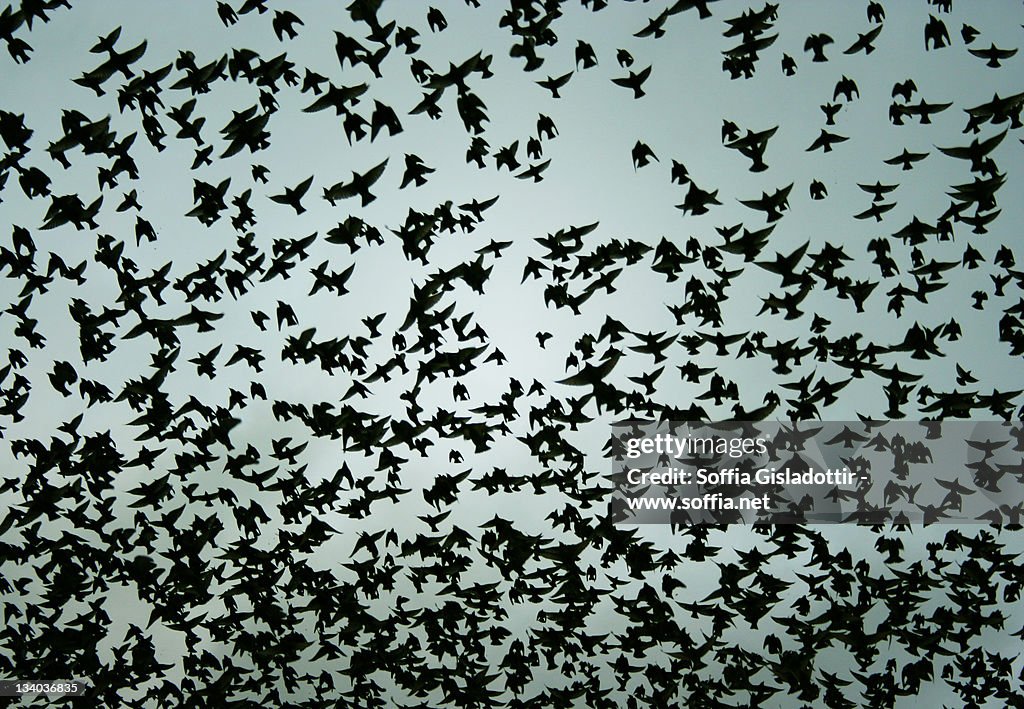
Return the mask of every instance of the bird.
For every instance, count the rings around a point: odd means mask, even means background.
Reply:
[[[549,90],[552,94],[552,98],[560,98],[559,89],[563,87],[568,83],[574,72],[570,71],[560,76],[553,78],[549,76],[544,80],[535,82],[542,87]]]
[[[630,71],[627,77],[617,77],[612,79],[613,83],[619,86],[632,89],[634,93],[632,98],[639,99],[645,95],[643,88],[644,84],[650,76],[652,68],[652,64],[639,72]]]
[[[430,28],[433,32],[440,32],[444,30],[448,27],[448,23],[445,17],[439,9],[431,6],[428,10],[427,15],[427,21]]]
[[[516,140],[508,146],[499,149],[495,155],[495,163],[497,168],[506,167],[510,172],[519,168],[520,164],[516,158],[516,154],[518,150],[519,142],[520,141]]]
[[[426,176],[434,172],[434,169],[427,166],[423,163],[422,159],[415,155],[411,154],[406,154],[405,159],[405,169],[399,189],[403,189],[411,183],[414,183],[418,187],[423,185],[428,181]]]
[[[873,201],[868,208],[854,215],[855,218],[861,220],[873,217],[878,222],[882,221],[884,214],[896,206],[895,203],[884,203]]]
[[[275,195],[271,195],[270,199],[280,204],[291,206],[295,211],[297,215],[306,212],[305,208],[301,205],[301,200],[311,186],[313,181],[313,175],[300,182],[295,188],[285,188],[284,194]]]
[[[667,9],[655,17],[650,19],[645,27],[638,31],[633,36],[639,38],[644,38],[651,37],[658,39],[664,36],[665,32],[664,26],[669,16],[669,12]]]
[[[944,48],[950,44],[950,39],[949,34],[944,22],[933,15],[929,15],[929,20],[926,24],[924,32],[925,44],[925,50]]]
[[[575,51],[575,60],[576,70],[580,69],[581,63],[584,70],[598,65],[598,60],[594,48],[586,41],[579,39]]]
[[[974,56],[986,60],[986,66],[993,68],[998,68],[1002,66],[1001,61],[1012,58],[1018,52],[1017,48],[1007,49],[1001,49],[996,47],[994,43],[986,49],[982,49],[968,48],[968,52]]]
[[[915,83],[911,78],[904,81],[895,83],[892,90],[892,98],[901,97],[903,101],[909,103],[913,95],[918,90]]]
[[[672,160],[671,175],[671,182],[682,185],[690,181],[689,178],[687,168],[681,163],[675,160]]]
[[[369,190],[382,176],[388,162],[387,158],[380,163],[364,173],[353,172],[351,180],[346,183],[339,182],[328,188],[324,188],[323,198],[334,205],[338,199],[350,198],[356,196],[361,197],[361,205],[365,207],[377,198]]]
[[[805,41],[803,50],[812,52],[812,61],[820,63],[829,61],[824,52],[824,47],[835,42],[828,34],[822,33],[816,33],[808,36]]]
[[[524,180],[527,179],[532,179],[533,182],[539,182],[543,179],[542,174],[548,167],[551,161],[550,158],[540,163],[529,166],[528,168],[515,175],[518,179]]]
[[[227,3],[219,0],[217,3],[217,9],[218,15],[224,25],[229,26],[234,25],[238,20],[238,16],[232,7]]]
[[[841,94],[847,102],[853,101],[853,95],[860,96],[859,90],[855,82],[844,75],[836,84],[833,94],[833,100],[836,100]]]
[[[387,128],[389,136],[394,136],[404,131],[397,115],[392,107],[375,99],[373,113],[371,114],[370,127],[370,138],[371,142],[375,140],[377,136],[383,129]]]
[[[781,212],[788,208],[788,196],[793,186],[792,182],[790,185],[778,189],[770,195],[764,191],[760,198],[752,200],[737,200],[743,205],[760,211],[764,211],[768,222],[776,221],[782,217]]]
[[[854,54],[862,50],[867,55],[871,54],[875,48],[873,43],[880,33],[883,27],[882,23],[877,25],[866,33],[858,33],[858,39],[848,48],[844,52],[844,54]]]
[[[819,135],[806,150],[809,152],[821,148],[824,153],[831,152],[833,144],[847,141],[849,137],[834,134],[822,129]]]
[[[644,143],[638,140],[632,150],[632,159],[634,171],[649,164],[651,160],[658,161],[658,159],[651,148]]]
[[[929,153],[913,153],[906,149],[904,149],[901,154],[882,161],[890,165],[901,165],[903,170],[909,170],[913,169],[913,164],[926,158]]]
[[[283,41],[284,35],[287,35],[289,39],[293,39],[298,35],[294,25],[303,25],[302,20],[293,12],[286,10],[277,10],[274,14],[272,25],[276,36],[279,41]]]
[[[752,161],[750,172],[761,172],[767,170],[768,166],[764,161],[764,154],[767,148],[768,141],[777,133],[778,126],[762,131],[749,131],[741,138],[736,138],[727,143],[725,147],[736,150]]]
[[[835,117],[844,106],[841,104],[827,103],[820,106],[820,108],[826,117],[826,125],[835,125]]]

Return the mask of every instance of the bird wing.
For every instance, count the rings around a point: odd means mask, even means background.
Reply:
[[[363,179],[367,187],[372,186],[383,174],[389,159],[385,157],[385,159],[362,176]]]

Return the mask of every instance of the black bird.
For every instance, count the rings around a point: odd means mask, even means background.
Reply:
[[[748,130],[744,137],[727,143],[725,147],[737,150],[752,161],[751,172],[761,172],[769,168],[763,159],[768,142],[777,132],[778,126],[766,130],[757,132]],[[725,132],[723,127],[723,136]]]
[[[538,137],[545,139],[553,139],[557,134],[557,129],[552,119],[544,114],[539,114],[536,125]]]
[[[445,17],[440,10],[434,7],[429,7],[427,14],[427,21],[430,28],[433,32],[440,32],[448,27],[448,23]]]
[[[854,54],[862,50],[867,55],[871,54],[875,48],[873,43],[880,33],[882,29],[882,25],[881,24],[873,28],[866,33],[858,33],[858,39],[848,48],[843,52],[846,54]]]
[[[939,151],[948,156],[960,159],[971,160],[971,172],[981,172],[985,165],[985,160],[988,156],[1002,141],[1006,135],[1006,131],[980,142],[976,138],[967,146],[962,146],[946,148],[938,147]]]
[[[632,150],[632,159],[634,171],[649,164],[651,160],[658,161],[658,159],[651,148],[644,143],[638,140]]]
[[[370,122],[371,128],[370,135],[371,143],[382,129],[387,128],[389,136],[394,136],[402,132],[403,128],[393,108],[375,99],[374,108]]]
[[[533,160],[538,160],[542,157],[543,151],[542,144],[538,138],[532,136],[527,140],[526,151],[528,157]]]
[[[722,204],[717,198],[718,190],[708,191],[699,187],[691,180],[689,180],[689,188],[682,204],[676,205],[676,208],[681,209],[684,213],[688,212],[695,215],[706,214],[709,210],[709,206]]]
[[[341,68],[344,68],[346,59],[353,67],[361,62],[361,57],[367,54],[366,48],[357,40],[336,30],[335,32],[335,51]]]
[[[797,65],[794,59],[788,54],[784,54],[781,63],[782,70],[785,76],[791,76],[795,75],[797,69]]]
[[[296,25],[303,25],[302,20],[293,12],[287,10],[281,11],[275,11],[272,23],[273,29],[278,40],[282,42],[285,34],[290,39],[294,39],[297,35]]]
[[[878,222],[882,221],[884,214],[895,207],[895,203],[884,203],[873,201],[869,207],[861,212],[854,215],[854,217],[861,220],[873,217]]]
[[[428,181],[426,176],[434,172],[434,169],[427,166],[423,163],[422,159],[415,155],[411,154],[406,154],[405,159],[405,171],[399,188],[403,189],[411,183],[414,183],[418,187],[423,185]]]
[[[671,182],[682,185],[690,181],[689,178],[687,168],[681,163],[673,159],[671,169]]]
[[[598,63],[595,51],[591,45],[583,40],[578,40],[575,52],[575,64],[578,71],[582,62],[582,69],[587,69],[597,65]]]
[[[822,129],[819,135],[806,150],[809,152],[821,148],[824,153],[831,152],[833,144],[849,140],[849,137],[834,134]]]
[[[723,144],[729,141],[734,141],[738,139],[740,131],[739,127],[733,122],[727,119],[723,119],[722,130],[721,132]]]
[[[520,179],[531,179],[535,182],[539,182],[543,179],[541,175],[548,167],[551,161],[550,159],[549,159],[541,163],[533,165],[514,176]]]
[[[812,62],[827,62],[828,59],[824,52],[824,48],[835,41],[827,34],[823,33],[816,33],[808,36],[805,41],[804,46],[804,51],[810,51],[813,53],[812,58]]]
[[[219,0],[217,3],[217,9],[218,15],[224,25],[229,26],[233,25],[238,21],[238,17],[233,8],[227,3]]]
[[[504,165],[510,172],[519,168],[520,164],[516,158],[516,154],[518,150],[519,141],[517,140],[508,146],[499,149],[495,155],[496,168],[500,169]]]
[[[950,44],[950,37],[948,31],[944,22],[933,15],[929,15],[929,20],[924,29],[925,47],[926,51],[932,48],[936,49],[945,47]]]
[[[384,172],[389,159],[386,159],[363,174],[353,172],[351,180],[347,183],[338,183],[328,188],[324,188],[324,199],[330,202],[333,206],[337,200],[357,196],[361,197],[361,204],[365,207],[377,198],[368,190],[380,179]]]
[[[623,87],[632,89],[634,93],[634,99],[638,99],[644,96],[643,85],[651,74],[652,66],[649,66],[638,73],[631,71],[627,77],[612,78],[612,82]]]
[[[835,125],[835,117],[843,107],[842,104],[827,103],[820,106],[820,108],[826,117],[826,125]]]
[[[664,26],[669,16],[669,12],[667,9],[655,17],[650,19],[645,27],[632,35],[639,38],[654,37],[655,39],[663,37],[665,33]]]
[[[782,211],[788,209],[788,197],[793,185],[792,183],[786,187],[778,189],[771,196],[763,192],[761,198],[753,200],[739,200],[741,204],[757,210],[766,212],[767,222],[775,221],[782,218]]]
[[[296,214],[301,214],[306,211],[301,202],[302,198],[310,188],[313,180],[313,176],[311,176],[293,188],[285,188],[284,194],[275,195],[271,195],[270,199],[278,203],[290,206],[295,210]]]
[[[902,153],[898,155],[882,161],[889,165],[901,165],[904,171],[913,169],[913,164],[926,158],[929,153],[912,153],[905,148]]]
[[[859,90],[855,82],[844,75],[836,84],[833,95],[833,100],[835,100],[842,94],[847,102],[852,101],[854,95],[860,96]]]
[[[188,361],[196,365],[198,376],[206,376],[211,379],[215,378],[216,369],[214,362],[221,349],[221,345],[217,345],[212,349],[204,354],[200,354]]]
[[[895,83],[892,90],[892,98],[901,97],[906,103],[910,101],[913,95],[918,90],[915,83],[911,78],[904,81]]]
[[[403,47],[407,55],[415,54],[420,49],[421,45],[414,40],[420,35],[415,28],[406,26],[398,29],[395,33],[394,42],[396,47]]]
[[[968,51],[972,55],[987,61],[986,66],[993,68],[998,68],[1002,66],[1001,61],[1008,59],[1016,55],[1018,48],[1008,49],[1002,49],[998,48],[992,43],[988,49],[980,49],[969,48]]]
[[[341,87],[336,87],[329,83],[327,90],[311,104],[302,111],[307,112],[317,112],[329,108],[334,108],[336,115],[350,114],[349,105],[353,105],[358,102],[359,98],[369,87],[365,84]]]
[[[563,75],[555,78],[549,76],[544,80],[535,82],[542,87],[549,90],[552,94],[552,98],[560,98],[559,89],[563,87],[568,83],[574,72],[570,71]]]

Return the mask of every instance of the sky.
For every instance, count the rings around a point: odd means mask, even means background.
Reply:
[[[833,359],[804,358],[782,373],[764,351],[749,357],[705,342],[690,352],[683,338],[763,333],[764,343],[812,340],[811,320],[824,317],[828,341],[857,335],[857,347],[879,346],[879,363],[919,375],[899,413],[907,422],[926,418],[933,393],[1015,391],[1023,378],[1019,355],[1000,334],[1000,320],[1020,299],[1021,280],[995,261],[1003,245],[1019,254],[1021,131],[1005,122],[966,132],[967,109],[1021,92],[1019,56],[991,68],[967,49],[1018,47],[1023,17],[1018,3],[955,4],[949,13],[922,1],[888,3],[872,53],[843,53],[873,25],[863,3],[825,2],[780,6],[750,78],[731,79],[722,54],[739,43],[725,20],[764,7],[725,0],[710,3],[710,19],[690,9],[665,17],[663,37],[636,36],[672,2],[561,3],[550,24],[558,42],[537,48],[544,64],[531,72],[509,51],[517,39],[504,23],[507,3],[437,2],[448,28],[431,31],[424,3],[381,2],[377,17],[419,31],[415,55],[391,44],[377,78],[367,65],[338,64],[336,32],[371,44],[345,4],[271,2],[227,27],[211,3],[188,7],[156,2],[73,3],[14,31],[32,47],[26,63],[0,55],[0,106],[34,131],[18,167],[44,170],[53,195],[78,195],[86,205],[103,196],[96,228],[45,227],[50,198],[25,194],[12,167],[0,196],[0,239],[14,253],[16,225],[32,233],[35,269],[44,274],[52,253],[70,267],[86,261],[84,283],[57,276],[26,307],[46,343],[35,348],[16,332],[26,282],[6,268],[0,294],[10,306],[0,318],[0,350],[20,350],[28,360],[0,381],[7,397],[16,371],[32,385],[17,413],[0,416],[3,499],[13,520],[33,499],[28,460],[15,441],[76,439],[58,428],[80,414],[77,437],[107,434],[127,461],[144,449],[163,448],[153,466],[125,466],[103,495],[129,541],[115,553],[131,559],[142,547],[134,491],[167,473],[190,446],[172,438],[139,440],[138,411],[118,400],[89,404],[76,381],[66,397],[50,383],[56,362],[70,362],[79,380],[101,382],[116,395],[151,373],[160,347],[151,336],[128,337],[142,317],[130,311],[105,327],[116,346],[104,359],[83,360],[69,304],[80,298],[96,314],[121,307],[118,276],[94,257],[109,235],[139,279],[170,265],[162,300],[144,299],[146,318],[178,318],[195,306],[221,315],[207,333],[181,326],[175,363],[160,386],[173,406],[228,407],[233,390],[244,394],[228,444],[209,445],[214,464],[172,477],[172,496],[141,513],[150,523],[183,504],[179,522],[156,530],[157,576],[164,581],[177,539],[196,520],[215,514],[226,530],[201,557],[209,565],[241,535],[229,505],[188,501],[187,491],[232,490],[243,506],[254,500],[267,512],[255,544],[265,550],[315,517],[335,530],[314,553],[288,557],[352,585],[368,552],[354,547],[363,534],[393,531],[403,541],[431,531],[418,517],[435,513],[423,496],[441,476],[470,472],[439,530],[465,529],[475,538],[462,584],[497,582],[510,617],[489,617],[529,645],[555,601],[509,602],[511,583],[480,551],[481,526],[498,514],[526,533],[569,544],[579,539],[551,523],[550,514],[576,502],[556,488],[491,494],[470,487],[493,467],[532,477],[546,468],[522,441],[534,431],[530,412],[561,401],[566,413],[592,390],[564,382],[615,345],[623,356],[601,380],[669,408],[701,404],[712,421],[741,416],[806,376],[840,382],[851,375]],[[441,409],[482,421],[481,406],[499,403],[514,381],[530,390],[488,448],[434,435],[427,454],[381,441],[368,457],[275,412],[275,402],[339,406],[353,385],[365,384],[368,395],[343,401],[384,421],[408,421],[407,393],[414,390],[425,421]],[[394,346],[399,332],[413,345],[419,334],[403,327],[415,291],[434,276],[473,262],[491,241],[508,242],[499,255],[483,254],[489,276],[479,292],[455,277],[438,306],[486,333],[476,368],[461,377],[417,381],[424,354]],[[951,264],[939,277],[947,286],[892,312],[893,288],[918,289],[913,248],[892,235],[916,219],[932,225],[950,207],[952,186],[972,183],[971,162],[941,152],[1010,129],[990,155],[1005,178],[987,234],[956,222],[953,239],[919,244],[920,258]],[[368,517],[356,520],[342,511],[357,492],[346,488],[326,510],[307,510],[300,525],[286,520],[280,495],[229,476],[223,464],[252,445],[263,455],[258,469],[301,466],[310,486],[332,478],[344,465],[377,490],[386,483],[378,458],[383,447],[404,459],[396,474],[405,495],[375,503]],[[188,51],[199,68],[241,49],[268,61],[285,53],[301,83],[275,85],[267,148],[226,156],[224,128],[238,112],[259,105],[261,86],[225,75],[200,94],[170,87],[187,73],[179,64]],[[548,259],[541,240],[563,229],[595,224],[579,254],[630,240],[652,248],[634,263],[619,262],[612,289],[597,288],[577,314],[546,299],[553,266],[577,267],[577,254],[562,263]],[[253,276],[247,292],[234,297],[220,271],[221,298],[189,302],[176,282],[226,252],[225,269],[246,232],[269,266],[279,241],[316,235],[287,278]],[[130,80],[116,72],[97,93],[74,82],[107,56],[89,49],[116,28],[118,52],[146,43],[133,75],[172,65],[159,93],[163,150],[148,141],[140,111],[118,107],[118,90]],[[185,678],[185,633],[150,620],[153,603],[137,585],[121,581],[99,595],[111,621],[96,645],[102,663],[113,663],[132,624],[148,632],[170,677]],[[765,309],[765,299],[795,292],[763,266],[808,244],[800,269],[827,244],[850,257],[839,275],[877,283],[860,310],[817,275],[796,319]],[[490,61],[491,78],[473,72],[465,82],[486,107],[484,168],[465,158],[474,136],[459,117],[455,87],[443,91],[438,119],[410,112],[428,92],[409,68],[414,58],[441,75],[479,53]],[[97,171],[111,159],[73,148],[66,169],[47,153],[71,109],[108,124],[119,140],[136,133],[130,152],[140,176],[119,175],[115,187],[97,185]],[[369,121],[377,101],[394,109],[403,130],[350,142],[335,110],[307,111],[318,95],[300,88],[307,70],[336,86],[367,85],[351,110]],[[675,600],[696,603],[719,587],[720,566],[769,543],[758,529],[732,526],[710,532],[718,559],[686,560],[671,572],[687,585]],[[663,273],[653,269],[659,242],[686,249],[691,240],[735,273],[720,299],[721,325],[670,311],[721,277],[702,260]],[[365,343],[367,375],[284,359],[287,341],[314,327],[316,341],[369,336],[364,319],[381,314],[380,335]],[[425,264],[405,256],[398,233],[409,216],[498,197],[471,229],[436,230]],[[604,449],[614,422],[643,408],[614,414],[585,399],[586,420],[560,434],[581,452],[587,485],[605,484],[612,467]],[[880,375],[852,379],[813,419],[838,422],[892,418]],[[401,567],[397,589],[366,601],[378,618],[391,618],[400,595],[414,608],[436,609],[452,596],[441,583],[415,589],[407,574],[417,561],[393,547],[381,552]],[[833,550],[847,549],[883,576],[890,573],[875,530],[840,525],[815,527]],[[615,588],[613,597],[633,600],[644,583],[660,588],[660,574],[631,579],[622,561],[603,567],[600,548],[582,549],[578,568],[599,567],[593,588]],[[609,665],[621,652],[594,659],[609,699],[642,701],[643,665],[668,663],[663,646],[629,661],[640,666],[622,691]],[[28,580],[3,592],[6,611],[39,607],[46,589],[30,562],[7,561],[4,577]],[[955,319],[960,339],[938,338],[941,354],[923,360],[895,350],[911,326],[939,328]],[[691,362],[736,383],[739,398],[714,405],[676,369]],[[776,128],[763,153],[768,169],[753,173],[750,159],[723,144],[726,120],[743,134]],[[909,79],[917,86],[911,101],[951,105],[925,123],[913,116],[892,124],[893,85]],[[952,526],[932,525],[897,534],[904,546],[900,572],[925,558]],[[386,161],[372,201],[323,199],[324,190]],[[975,638],[990,651],[1019,655],[1020,603],[1006,596],[1006,626]],[[737,225],[752,231],[775,225],[760,254],[751,260],[723,251],[721,231]],[[191,217],[197,181],[216,186],[226,181],[226,211],[210,225]],[[785,601],[800,599],[810,562],[807,554],[765,562],[763,572],[791,582]],[[350,249],[327,240],[330,231],[351,216],[379,229],[382,243]],[[774,620],[756,628],[739,619],[722,637],[729,646],[760,654]],[[631,624],[611,600],[602,600],[587,620],[588,632],[629,634]],[[664,524],[639,528],[635,543],[683,555],[684,539]],[[522,697],[532,697],[580,678],[539,664]],[[776,222],[743,203],[791,185],[787,208]],[[222,616],[229,582],[220,579],[186,617]],[[353,266],[345,295],[311,291],[317,265],[338,274]],[[861,185],[896,184],[881,220],[855,218],[873,202]],[[169,113],[192,99],[203,145],[181,136]],[[581,344],[611,317],[629,329],[622,342],[599,341],[590,360]],[[69,499],[37,531],[51,541],[77,526]],[[677,336],[662,361],[634,349],[648,332]],[[843,649],[823,650],[817,670],[853,678]],[[701,215],[680,210],[692,186],[714,193],[718,203]],[[931,16],[946,23],[951,46],[926,50],[923,31]],[[313,177],[301,213],[270,198]],[[409,154],[433,169],[422,186],[400,186]],[[294,39],[275,37],[273,16],[287,9],[303,20]],[[959,698],[938,679],[913,699],[937,706]],[[301,672],[345,672],[309,650],[293,664]],[[525,155],[540,116],[550,117],[558,135],[540,138],[540,158]],[[232,200],[248,191],[255,222],[238,231]],[[896,271],[882,274],[869,247],[878,238],[889,244]],[[651,66],[642,98],[612,81]],[[272,459],[274,440],[306,445],[294,464]],[[414,706],[417,700],[380,672],[390,705]],[[238,649],[200,629],[205,647],[218,658],[238,656]],[[910,171],[883,162],[905,150],[929,154]],[[370,382],[366,376],[397,355],[410,369]],[[827,62],[813,62],[804,40],[828,33]],[[218,347],[215,377],[202,377],[191,360]],[[436,326],[444,352],[467,346],[447,322]],[[520,169],[497,167],[495,153],[517,141]],[[240,345],[263,353],[259,368],[228,361]],[[846,138],[827,152],[808,150],[823,129]],[[577,66],[574,51],[581,40],[593,45],[597,66]],[[4,544],[27,545],[21,522],[2,526]],[[711,631],[680,605],[673,610],[691,633]],[[909,661],[905,649],[888,648],[874,667]],[[539,182],[515,178],[519,170],[550,160]],[[539,81],[572,73],[556,99]],[[630,155],[639,141],[656,156],[638,168]],[[858,94],[848,101],[835,90],[842,78],[854,80]],[[156,240],[135,239],[140,216],[154,226]],[[570,294],[578,294],[594,279],[578,274],[567,279]],[[278,303],[292,307],[298,323],[277,325]],[[196,148],[212,146],[211,164],[193,168]],[[523,275],[532,258],[549,266],[536,281]],[[1017,532],[997,533],[1009,553],[1021,546]],[[88,606],[69,602],[59,617],[65,624]],[[976,269],[961,261],[969,245],[985,259]],[[579,512],[591,522],[607,509],[601,500]],[[487,651],[495,667],[509,646],[507,639]],[[142,210],[116,210],[132,189]],[[108,542],[77,524],[82,537],[99,549]],[[673,183],[672,164],[684,165],[690,183]],[[278,690],[298,701],[311,695],[278,682]],[[783,421],[794,417],[785,400],[770,416]],[[980,406],[970,418],[989,422],[1000,417]],[[630,379],[655,374],[652,393]],[[940,588],[924,610],[938,608],[949,588]],[[966,23],[979,33],[968,47],[960,31]],[[826,103],[838,104],[834,125],[825,124]],[[252,165],[266,167],[268,183],[253,180]],[[786,54],[797,63],[793,77],[780,68]],[[825,199],[811,199],[814,180],[828,190]],[[1020,420],[1020,392],[1011,396],[1013,420]],[[782,692],[768,705],[799,706]],[[437,689],[425,701],[437,707],[448,701]],[[455,400],[455,381],[467,387],[468,401]],[[492,685],[505,702],[512,696],[499,679]],[[703,671],[710,678],[723,674],[719,660]],[[253,381],[264,387],[266,400],[250,395]],[[270,317],[263,331],[252,318],[260,311]],[[629,68],[616,61],[622,49],[634,59]],[[295,626],[314,637],[308,617]],[[53,486],[69,479],[51,470]]]

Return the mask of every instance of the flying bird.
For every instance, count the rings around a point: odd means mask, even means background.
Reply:
[[[363,174],[353,172],[351,181],[344,183],[337,183],[328,188],[324,188],[324,199],[335,205],[337,200],[359,196],[361,200],[361,205],[365,207],[377,198],[370,192],[370,188],[380,179],[384,172],[389,159],[386,159]]]
[[[651,160],[658,161],[658,159],[651,148],[644,143],[638,140],[632,150],[632,159],[634,171],[649,164]]]
[[[576,68],[579,69],[581,64],[583,69],[587,69],[596,66],[598,62],[594,48],[588,43],[581,39],[577,43],[575,51],[575,60]]]
[[[570,71],[565,74],[558,77],[553,78],[549,76],[544,80],[535,82],[542,87],[549,90],[552,94],[552,98],[560,98],[559,89],[565,86],[569,81],[573,74],[573,71]]]
[[[989,48],[983,49],[968,48],[968,52],[974,56],[986,60],[986,66],[993,68],[998,68],[1002,66],[1002,61],[1012,58],[1018,52],[1017,48],[1007,49],[996,48],[995,44],[991,44]]]
[[[293,188],[286,188],[284,194],[275,195],[271,195],[270,199],[280,204],[290,206],[295,210],[296,214],[301,214],[306,211],[301,203],[301,199],[309,189],[313,181],[312,175]]]
[[[858,52],[863,51],[865,55],[869,55],[873,52],[875,48],[873,43],[880,33],[884,25],[879,24],[866,33],[858,33],[858,39],[848,48],[843,52],[846,54],[855,54]]]
[[[627,77],[621,77],[613,78],[612,82],[617,85],[626,88],[632,89],[634,93],[633,98],[638,99],[644,96],[643,85],[651,75],[652,66],[649,66],[637,73],[630,71]]]
[[[819,63],[829,61],[824,52],[824,47],[835,42],[828,34],[822,33],[816,33],[808,36],[805,41],[803,50],[812,52],[812,61]]]

